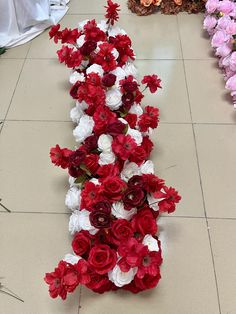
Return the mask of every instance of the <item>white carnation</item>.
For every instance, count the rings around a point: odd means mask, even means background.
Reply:
[[[78,215],[79,211],[77,210],[75,211],[74,211],[70,217],[69,224],[69,231],[72,235],[76,232],[77,232],[81,231],[81,227],[79,221],[79,213]]]
[[[147,160],[146,162],[141,165],[140,169],[142,174],[154,174],[154,165],[152,161],[151,160]]]
[[[138,75],[138,71],[133,62],[127,62],[122,68],[124,71],[126,75],[127,76],[131,75],[135,78],[137,78]]]
[[[86,230],[90,232],[89,233],[93,234],[93,235],[97,233],[98,229],[97,229],[91,225],[89,217],[90,213],[90,212],[85,209],[84,209],[80,211],[79,212],[79,223],[81,227],[82,230]]]
[[[97,27],[104,32],[106,32],[108,28],[108,25],[106,20],[101,20],[100,23],[97,24]]]
[[[123,180],[128,181],[132,176],[136,175],[140,175],[140,171],[139,167],[136,163],[132,162],[130,162],[126,161],[124,165],[123,169],[121,173],[121,177]]]
[[[77,264],[80,259],[83,259],[79,256],[77,256],[73,254],[66,254],[63,260],[64,261],[73,265]]]
[[[97,73],[101,78],[103,75],[104,71],[101,65],[95,64],[91,65],[91,66],[87,68],[86,73],[87,75],[91,73]]]
[[[108,274],[109,279],[118,287],[121,287],[128,284],[133,280],[135,275],[137,272],[137,267],[133,268],[132,268],[127,272],[122,272],[119,266],[117,264]]]
[[[143,138],[141,132],[140,132],[137,130],[130,128],[128,128],[127,135],[129,135],[133,138],[137,145],[141,145],[141,144],[143,140]]]
[[[148,234],[146,235],[145,236],[142,242],[143,245],[147,245],[149,250],[150,251],[154,251],[158,252],[159,250],[158,241],[153,237],[151,237],[153,236]]]
[[[137,213],[137,209],[135,208],[130,209],[132,210],[125,210],[124,207],[123,203],[119,202],[114,202],[112,206],[112,216],[113,214],[116,218],[121,219],[131,220],[132,217]]]
[[[122,99],[121,101],[122,96],[121,91],[116,88],[112,89],[110,89],[106,94],[106,104],[111,110],[115,110],[119,109],[119,108],[122,104]]]
[[[77,179],[71,176],[70,175],[68,179],[69,183],[70,187],[76,186],[75,185],[75,180]]]
[[[81,191],[76,187],[71,187],[68,191],[66,195],[65,204],[67,207],[73,211],[80,208],[80,204],[81,198],[80,200]]]
[[[85,35],[82,35],[77,39],[76,43],[78,47],[78,48],[82,47],[85,42]]]
[[[93,130],[94,125],[94,121],[93,118],[87,115],[83,115],[80,120],[78,126],[73,130],[73,134],[75,138],[76,142],[82,143],[85,139],[91,135]]]
[[[112,152],[106,151],[108,152],[102,152],[99,156],[99,160],[98,162],[100,166],[110,164],[115,162],[116,158],[115,154]]]
[[[124,30],[117,26],[115,26],[111,27],[108,31],[109,38],[110,37],[114,37],[118,35],[126,35],[126,32]]]
[[[137,104],[133,104],[135,105],[132,105],[129,111],[129,113],[136,114],[138,116],[142,115],[143,114],[143,110],[141,106]]]
[[[126,73],[125,72],[121,67],[117,67],[116,69],[110,72],[111,73],[115,75],[116,75],[117,78],[116,83],[119,84],[119,81],[124,79],[126,77]]]
[[[111,151],[111,147],[113,138],[109,135],[103,134],[99,136],[98,143],[98,148],[103,152],[109,152]]]
[[[83,73],[80,73],[76,71],[74,71],[74,72],[70,74],[69,82],[72,84],[74,84],[78,81],[83,82],[85,81],[85,77]]]
[[[115,60],[118,59],[119,55],[119,51],[118,53],[117,49],[113,48],[113,50],[111,52],[115,59]]]

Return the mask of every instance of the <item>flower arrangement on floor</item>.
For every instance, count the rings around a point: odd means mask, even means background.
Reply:
[[[211,46],[215,49],[215,53],[219,58],[219,65],[222,70],[224,74],[224,78],[226,82],[226,88],[230,90],[234,105],[236,108],[236,20],[236,4],[234,1],[226,0],[221,1],[215,0],[208,0],[206,4],[206,16],[204,22],[204,27],[208,32],[211,37]]]
[[[176,14],[180,12],[197,13],[206,11],[205,10],[205,0],[128,0],[128,8],[134,13],[141,16],[151,14],[155,12],[160,11],[164,14]]]
[[[45,280],[49,287],[49,293],[52,298],[60,297],[64,299],[81,284],[98,293],[122,288],[136,293],[156,286],[160,278],[160,266],[162,262],[161,244],[157,236],[158,230],[157,219],[160,212],[172,213],[181,198],[174,188],[165,186],[165,181],[154,175],[153,162],[148,159],[154,145],[148,136],[158,124],[158,109],[150,106],[142,108],[141,101],[144,97],[137,80],[137,71],[133,63],[135,58],[130,39],[124,31],[113,24],[118,18],[118,5],[109,0],[105,17],[108,19],[97,24],[95,20],[87,20],[80,23],[78,28],[60,30],[60,25],[53,26],[49,35],[56,43],[60,41],[64,44],[58,52],[59,61],[66,64],[72,71],[70,78],[71,87],[70,94],[76,101],[76,105],[71,111],[72,121],[77,125],[73,132],[75,139],[79,146],[74,150],[55,146],[50,150],[51,159],[54,164],[68,171],[70,188],[66,196],[66,204],[72,211],[69,223],[69,230],[73,237],[72,244],[73,254],[67,254],[52,273],[46,273]],[[146,75],[142,80],[143,87],[153,93],[160,88],[160,79],[155,75]]]

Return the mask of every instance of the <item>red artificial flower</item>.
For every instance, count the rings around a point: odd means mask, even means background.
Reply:
[[[102,66],[103,70],[107,72],[116,69],[117,65],[117,63],[113,54],[112,53],[112,49],[113,51],[114,47],[112,44],[105,42],[99,45],[99,51],[96,55],[94,59],[94,63],[96,63]]]
[[[124,206],[126,210],[129,210],[133,208],[142,206],[144,202],[146,194],[145,193],[141,188],[137,187],[129,187],[124,193],[123,197],[122,201],[123,199]]]
[[[89,56],[97,47],[97,42],[92,40],[87,40],[80,48],[80,53],[84,56]]]
[[[84,27],[85,38],[86,42],[88,40],[96,41],[94,42],[105,41],[106,39],[106,34],[101,30],[97,27],[97,23],[96,23],[95,19],[92,20],[87,22]]]
[[[142,100],[144,97],[143,93],[139,90],[137,89],[135,93],[135,97],[134,101],[138,104],[140,104]]]
[[[158,199],[162,199],[159,203],[158,201],[159,210],[162,212],[166,212],[170,213],[174,212],[176,207],[176,203],[180,203],[179,202],[181,199],[181,197],[175,189],[171,187],[167,188],[169,187],[164,186],[162,191],[161,191],[154,193],[154,197]]]
[[[102,82],[105,87],[111,87],[115,84],[116,80],[116,75],[115,75],[111,73],[108,73],[104,75],[102,79]]]
[[[111,176],[111,177],[116,176],[118,176],[120,173],[118,166],[115,164],[110,164],[106,165],[100,166],[97,172],[97,175],[101,178],[105,178]]]
[[[60,26],[60,24],[56,24],[58,25],[53,25],[50,30],[49,33],[49,35],[50,39],[54,38],[54,42],[57,43],[58,41],[59,38],[60,40],[61,32],[59,32]]]
[[[153,193],[161,190],[164,186],[165,181],[162,179],[153,174],[143,174],[143,178],[144,182],[145,190],[150,193]]]
[[[126,127],[127,129],[127,125],[123,123],[119,120],[117,118],[117,121],[112,123],[108,124],[107,129],[107,133],[114,137],[114,136],[118,136],[117,135],[125,133]]]
[[[64,169],[68,168],[69,164],[69,158],[73,152],[73,151],[70,150],[66,148],[61,149],[59,145],[57,144],[56,146],[50,149],[50,156],[52,163],[56,165],[57,166],[59,166]]]
[[[141,132],[145,132],[148,131],[149,127],[153,129],[157,127],[159,121],[158,116],[159,118],[159,112],[158,108],[155,108],[150,106],[146,106],[145,108],[145,112],[140,116],[138,123],[139,127]]]
[[[85,286],[87,287],[93,291],[100,294],[110,290],[112,290],[113,284],[108,278],[108,275],[101,275],[93,271],[91,271],[90,274],[90,282]]]
[[[79,100],[79,102],[85,101],[89,106],[89,107],[86,111],[87,114],[92,115],[97,108],[98,106],[106,104],[105,103],[105,91],[102,87],[101,85],[101,81],[99,77],[96,73],[93,73],[89,74],[86,81],[82,83],[81,82],[78,86],[75,82],[75,85],[77,85],[77,91],[76,92],[77,94],[75,98]]]
[[[142,138],[144,139],[143,140],[141,144],[141,145],[144,149],[146,151],[147,157],[149,156],[153,148],[153,142],[148,138],[150,137],[146,136]]]
[[[133,50],[131,47],[131,39],[126,35],[122,35],[120,34],[114,37],[110,37],[110,43],[112,43],[115,47],[119,53],[118,64],[120,66],[124,65],[129,59],[134,60],[135,58]]]
[[[151,209],[147,208],[145,208],[141,210],[132,218],[131,224],[133,228],[135,231],[143,236],[144,236],[147,234],[155,235],[157,233],[158,229],[155,218],[154,217]]]
[[[106,132],[107,126],[110,123],[112,123],[116,121],[116,114],[110,110],[107,106],[98,106],[95,111],[93,116],[94,124],[95,122],[94,129],[94,133],[95,131],[96,135],[99,135]]]
[[[66,28],[65,29],[61,31],[60,37],[62,45],[64,43],[72,44],[72,45],[76,44],[77,39],[79,38],[81,34],[78,30],[78,28],[72,29],[73,30]]]
[[[123,94],[121,99],[122,99],[123,106],[125,111],[128,112],[133,104],[135,100],[135,98],[134,93],[128,92]]]
[[[144,187],[144,180],[142,176],[138,175],[135,175],[131,177],[128,181],[128,183],[127,183],[129,188],[138,188],[143,189]]]
[[[89,217],[91,225],[98,229],[109,228],[111,223],[111,217],[110,212],[105,211],[100,209],[95,209],[90,213]]]
[[[77,275],[79,283],[84,285],[88,284],[91,280],[91,278],[89,272],[89,265],[87,261],[81,258],[75,266],[76,272],[77,270]]]
[[[80,148],[76,150],[70,154],[69,159],[69,165],[75,167],[80,167],[81,164],[84,160],[86,155],[84,151],[83,152]]]
[[[126,183],[117,176],[113,177],[109,177],[105,178],[102,182],[102,186],[101,191],[102,189],[102,193],[108,200],[112,201],[116,201],[121,200],[123,194],[127,186]]]
[[[130,127],[130,128],[135,129],[137,121],[137,115],[135,114],[128,113],[124,118],[128,123]]]
[[[161,88],[161,84],[160,86],[161,81],[158,77],[157,75],[146,75],[148,76],[144,76],[142,81],[140,82],[143,84],[147,84],[146,89],[147,87],[149,88],[151,93],[155,93],[159,87],[160,88]]]
[[[87,254],[91,247],[92,243],[93,236],[87,231],[86,230],[82,230],[82,231],[76,233],[72,242],[72,246],[73,250],[77,255],[82,257],[83,255]]]
[[[138,83],[135,81],[133,76],[131,75],[130,75],[124,79],[120,81],[121,90],[123,93],[126,92],[131,93],[135,92],[138,88]]]
[[[90,154],[86,156],[83,162],[86,168],[91,174],[96,174],[97,171],[99,166],[98,162],[99,158],[100,157],[96,154]]]
[[[66,64],[68,68],[74,68],[80,66],[81,63],[83,59],[83,57],[80,52],[79,50],[74,50],[76,51],[72,51],[69,58],[65,61],[65,65]]]
[[[110,239],[112,243],[118,246],[123,242],[133,236],[134,232],[132,228],[131,223],[125,219],[117,219],[112,223],[110,235]]]
[[[148,251],[147,253],[142,256],[142,261],[138,267],[138,271],[136,275],[138,277],[136,278],[143,279],[146,274],[154,277],[158,275],[160,271],[159,268],[162,262],[161,252],[152,251]]]
[[[118,21],[119,17],[118,11],[120,11],[119,6],[120,8],[120,5],[111,1],[112,0],[108,0],[107,2],[107,6],[105,6],[106,10],[106,15],[104,16],[108,19],[107,23],[111,23],[109,24],[114,25],[114,22],[117,21]]]
[[[88,259],[88,262],[90,265],[95,271],[97,273],[101,275],[107,274],[109,271],[113,269],[116,264],[117,260],[117,256],[116,251],[112,249],[107,245],[100,244],[93,247],[90,251]]]
[[[160,279],[161,279],[160,270],[159,270],[157,275],[155,276],[153,276],[146,274],[145,275],[142,279],[140,279],[136,276],[135,275],[134,279],[129,285],[123,286],[123,289],[130,291],[135,294],[145,290],[151,289],[156,287]]]
[[[130,161],[133,162],[134,162],[139,165],[143,163],[147,158],[148,157],[146,152],[142,146],[137,146],[137,147],[131,154],[129,158]]]
[[[127,160],[131,154],[137,147],[137,145],[133,138],[129,135],[121,135],[123,134],[119,135],[114,139],[113,140],[112,145],[112,149],[115,154],[120,158],[123,160]]]
[[[46,273],[44,280],[49,286],[49,293],[52,298],[55,298],[59,296],[64,300],[66,299],[67,293],[68,292],[73,292],[79,283],[77,273],[73,265],[70,264],[63,261],[60,261],[58,265],[55,269],[54,272],[48,273]]]
[[[96,135],[92,135],[88,137],[85,140],[83,145],[87,153],[95,150],[98,148],[97,141],[98,143],[98,137]]]
[[[102,198],[100,194],[100,186],[95,184],[91,182],[87,182],[84,184],[84,188],[81,193],[81,209],[85,208],[86,209],[88,210],[93,207],[93,205],[102,200]]]
[[[66,63],[68,59],[69,59],[71,54],[73,50],[73,48],[69,48],[68,46],[63,45],[62,48],[57,51],[59,62],[61,63],[65,62]]]

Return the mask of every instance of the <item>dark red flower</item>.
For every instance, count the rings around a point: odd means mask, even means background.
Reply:
[[[127,183],[129,188],[139,188],[143,189],[144,187],[144,180],[142,176],[138,175],[135,175],[129,179],[128,183]]]
[[[107,73],[109,74],[105,74],[102,79],[102,82],[105,87],[111,87],[115,84],[116,80],[116,75],[115,75],[111,73]]]
[[[109,214],[111,213],[111,205],[109,201],[101,201],[97,203],[93,206],[93,210],[97,211],[101,211],[105,212]]]
[[[121,100],[122,98],[122,102],[124,106],[127,111],[129,110],[134,102],[134,100],[135,98],[133,93],[128,92],[124,94],[123,93]]]
[[[90,275],[90,282],[85,286],[97,293],[103,293],[112,289],[113,285],[113,283],[108,279],[108,275],[101,275],[93,271],[91,271],[89,275]]]
[[[96,150],[98,146],[97,147],[98,137],[96,135],[92,135],[88,137],[85,140],[83,145],[87,152],[90,152]]]
[[[163,199],[158,203],[159,209],[162,212],[166,212],[170,213],[174,212],[176,207],[176,203],[180,203],[179,202],[181,199],[181,197],[175,189],[171,187],[167,188],[169,187],[164,186],[162,190],[158,192],[154,193],[154,197],[158,199]]]
[[[71,154],[70,153],[69,162],[70,166],[79,167],[84,160],[86,155],[85,152],[79,149],[78,149],[75,151]]]
[[[70,150],[66,148],[61,149],[59,145],[57,144],[56,146],[50,149],[50,156],[52,163],[56,165],[62,167],[60,168],[66,169],[69,165],[69,158],[73,152],[73,151]]]
[[[116,136],[120,134],[123,134],[124,133],[126,128],[127,128],[127,125],[123,123],[119,120],[117,120],[117,121],[110,124],[108,124],[107,129],[107,133],[111,135],[112,136]]]
[[[86,156],[83,162],[83,163],[88,171],[92,174],[96,174],[97,170],[99,166],[98,162],[99,160],[99,156],[96,154],[90,154]]]
[[[148,75],[143,77],[142,84],[147,84],[147,86],[150,90],[151,93],[155,93],[158,88],[161,88],[161,84],[160,86],[161,81],[158,77],[157,75]]]
[[[112,149],[115,154],[120,158],[123,160],[127,160],[131,154],[137,147],[137,145],[133,138],[129,135],[121,135],[123,134],[119,135],[113,140],[112,145]]]
[[[91,225],[98,229],[109,228],[111,223],[111,217],[110,213],[107,212],[99,209],[99,210],[94,209],[90,214],[89,217]]]
[[[134,230],[144,236],[147,234],[155,235],[156,234],[158,230],[157,226],[156,221],[151,210],[149,208],[145,208],[141,210],[132,218],[131,224]]]
[[[131,128],[134,129],[135,129],[137,121],[137,115],[135,114],[128,113],[124,118],[128,123]]]
[[[146,196],[144,192],[141,188],[137,187],[129,187],[124,193],[123,197],[123,201],[125,209],[128,210],[129,210],[136,207],[140,207],[144,203],[145,197]]]
[[[142,138],[144,139],[143,140],[141,144],[141,145],[144,149],[146,151],[147,157],[149,156],[153,148],[153,142],[148,138],[150,137],[146,136]]]
[[[80,48],[80,53],[84,56],[89,56],[97,47],[97,42],[92,40],[87,40]]]
[[[91,247],[92,243],[93,236],[87,231],[86,230],[82,230],[82,231],[76,233],[72,242],[72,246],[73,250],[78,256],[82,256],[86,254],[87,254]]]
[[[131,93],[135,92],[138,88],[138,83],[133,79],[135,78],[131,75],[128,76],[128,77],[123,80],[120,81],[121,90],[124,92],[128,92]]]
[[[107,274],[111,269],[113,269],[116,264],[117,260],[117,255],[115,250],[113,250],[107,245],[100,244],[93,247],[90,251],[88,259],[89,264],[92,266],[96,273],[97,273],[101,275]]]
[[[120,11],[119,6],[120,8],[120,5],[116,3],[114,3],[110,0],[107,1],[107,6],[105,6],[106,10],[106,15],[104,16],[108,19],[107,23],[111,23],[109,24],[114,25],[114,22],[117,21],[118,21],[119,17],[118,11]]]

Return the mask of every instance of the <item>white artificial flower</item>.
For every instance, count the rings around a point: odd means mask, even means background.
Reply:
[[[108,25],[106,20],[101,20],[100,23],[97,24],[97,27],[104,32],[106,32],[108,28]]]
[[[147,160],[146,162],[141,165],[140,169],[142,174],[154,174],[154,165],[152,161],[151,160]]]
[[[66,254],[63,260],[64,261],[73,265],[77,264],[80,259],[83,259],[79,256],[77,256],[73,254]]]
[[[154,211],[159,211],[159,209],[158,202],[164,199],[162,198],[163,199],[158,199],[153,196],[153,194],[148,194],[147,196],[147,200],[150,208],[151,207]]]
[[[98,143],[98,148],[103,152],[111,152],[111,147],[113,138],[109,135],[105,134],[103,134],[99,136]]]
[[[122,99],[121,101],[122,95],[122,94],[119,89],[115,88],[108,90],[108,92],[106,94],[106,104],[111,110],[115,110],[119,109],[119,108],[122,104]]]
[[[80,208],[81,194],[81,191],[76,187],[71,187],[68,191],[66,195],[65,204],[67,207],[73,211]]]
[[[73,130],[73,134],[75,138],[76,142],[82,143],[85,139],[91,135],[93,130],[94,125],[94,121],[93,118],[87,115],[83,115],[80,120],[78,126]]]
[[[131,219],[137,212],[137,208],[133,208],[130,210],[125,210],[122,202],[116,202],[112,204],[112,216],[113,214],[116,218],[121,219],[131,220]]]
[[[81,231],[81,227],[79,221],[79,211],[77,210],[75,211],[74,211],[70,217],[69,224],[69,231],[72,235],[77,232]]]
[[[121,67],[117,67],[116,69],[110,72],[111,73],[115,75],[116,75],[117,79],[116,82],[119,86],[119,81],[124,79],[126,77],[126,73],[125,72]]]
[[[104,71],[101,65],[95,64],[91,65],[91,66],[87,68],[86,73],[87,75],[91,73],[97,73],[101,78],[103,75]]]
[[[123,169],[121,173],[121,176],[122,180],[127,181],[133,176],[136,175],[140,175],[140,171],[139,167],[136,163],[132,162],[130,162],[126,161],[124,165]]]
[[[134,278],[137,272],[137,267],[133,268],[132,268],[127,272],[122,272],[119,266],[117,264],[108,274],[109,279],[118,287],[121,287],[130,283]]]
[[[115,154],[111,151],[105,151],[107,152],[102,152],[99,156],[99,160],[98,162],[100,166],[110,164],[115,162],[116,158]]]
[[[109,38],[110,37],[114,37],[118,35],[126,35],[126,32],[124,30],[117,26],[115,26],[111,27],[108,31]]]
[[[143,138],[141,132],[140,132],[137,130],[133,129],[129,127],[127,133],[127,135],[129,135],[133,138],[137,145],[141,145],[141,144],[143,140]]]
[[[82,35],[77,39],[76,43],[78,47],[78,48],[82,47],[85,42],[85,35]]]
[[[97,229],[91,225],[89,217],[90,213],[90,212],[85,209],[84,209],[80,211],[79,210],[78,216],[79,214],[79,223],[81,227],[82,230],[86,230],[90,232],[89,233],[93,234],[93,235],[97,233],[98,229]]]
[[[127,62],[122,68],[124,71],[126,75],[127,76],[131,75],[135,78],[137,78],[138,75],[138,71],[133,62]]]
[[[86,19],[86,20],[79,22],[78,27],[79,30],[83,30],[84,26],[88,23],[89,19]]]
[[[100,185],[99,180],[95,178],[93,178],[88,181],[91,182],[95,184],[96,185]]]
[[[87,106],[86,102],[82,101],[81,103],[77,101],[75,107],[71,109],[70,113],[70,117],[73,122],[78,124],[81,117],[85,114],[84,111],[88,108],[88,104]]]
[[[117,49],[113,48],[113,50],[111,52],[115,59],[115,60],[118,59],[119,55],[119,51],[118,53]]]
[[[137,104],[133,104],[135,105],[132,105],[129,111],[129,113],[136,114],[138,116],[142,115],[143,114],[143,110],[141,106]]]
[[[70,187],[76,186],[75,185],[75,180],[77,179],[71,176],[70,175],[68,179],[69,183]]]
[[[145,236],[142,242],[143,245],[147,245],[149,250],[150,251],[154,251],[158,252],[159,250],[158,241],[153,237],[151,236],[153,235],[148,234],[146,235]]]
[[[69,81],[71,84],[75,84],[78,81],[83,82],[85,81],[85,77],[83,73],[80,73],[76,71],[75,71],[71,73],[70,76]]]

